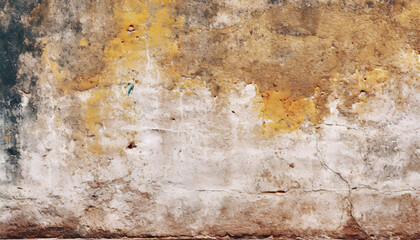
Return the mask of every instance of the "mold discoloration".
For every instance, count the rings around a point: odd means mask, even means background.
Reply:
[[[33,0],[20,3],[13,1],[2,1],[0,7],[5,18],[9,20],[0,26],[0,60],[2,63],[0,67],[0,91],[3,92],[8,90],[16,84],[19,76],[17,76],[19,55],[24,52],[33,51],[35,46],[32,30],[24,25],[24,19],[30,14],[31,10],[41,2],[40,0]]]
[[[5,151],[8,158],[5,163],[5,177],[0,178],[0,182],[15,182],[19,179],[20,173],[19,161],[20,157],[19,133],[18,126],[24,115],[31,116],[36,112],[34,107],[29,108],[29,113],[19,111],[22,105],[21,99],[25,94],[29,102],[30,96],[26,92],[31,92],[36,80],[36,76],[26,76],[19,72],[19,67],[21,63],[19,60],[20,55],[27,53],[37,55],[39,51],[35,39],[38,33],[25,24],[31,13],[31,10],[39,4],[42,0],[33,0],[24,2],[8,1],[2,1],[0,4],[0,66],[0,115],[1,120],[0,131],[3,136],[8,136],[9,140],[0,144],[0,149]],[[36,25],[36,23],[29,21],[30,25]]]

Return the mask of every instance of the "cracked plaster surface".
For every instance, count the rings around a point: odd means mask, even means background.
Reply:
[[[124,237],[229,238],[278,238],[415,239],[420,237],[419,96],[419,44],[420,4],[416,1],[332,1],[270,1],[120,0],[84,1],[32,0],[22,3],[7,0],[0,3],[1,48],[0,56],[4,63],[1,74],[1,110],[0,129],[3,135],[0,150],[0,238],[120,238]]]

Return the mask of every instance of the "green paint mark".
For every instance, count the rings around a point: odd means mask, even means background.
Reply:
[[[129,88],[128,95],[128,97],[133,90],[134,88],[134,85],[130,85],[132,86]]]

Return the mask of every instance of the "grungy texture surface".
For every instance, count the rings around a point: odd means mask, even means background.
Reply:
[[[415,0],[94,0],[0,0],[0,238],[75,237],[245,237],[383,239],[420,239],[420,152],[419,148],[420,106],[420,2]]]

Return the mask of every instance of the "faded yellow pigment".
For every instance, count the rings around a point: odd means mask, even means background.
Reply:
[[[312,125],[317,123],[317,117],[319,116],[319,112],[316,107],[316,102],[310,98],[293,98],[290,91],[269,91],[261,95],[262,97],[260,101],[262,105],[259,109],[261,117],[263,121],[262,128],[262,133],[271,136],[281,133],[288,133],[302,128],[304,124],[308,123]]]
[[[414,25],[415,26],[420,20],[420,2],[418,1],[410,1],[407,7],[399,14],[395,17],[395,20],[399,22],[402,26],[406,27],[410,27],[410,25]]]
[[[331,79],[332,86],[336,91],[341,89],[340,86],[341,83],[345,83],[346,89],[345,87],[346,94],[350,97],[354,96],[356,99],[355,103],[359,103],[367,100],[367,95],[374,95],[381,90],[389,78],[389,73],[381,68],[376,68],[371,71],[365,73],[361,73],[358,71],[352,76],[348,78],[344,78],[338,75],[334,75]]]
[[[166,56],[173,57],[177,52],[177,48],[171,41],[172,32],[171,28],[182,26],[182,19],[176,19],[170,14],[168,5],[172,1],[144,1],[124,0],[124,1],[114,1],[114,18],[118,32],[117,36],[109,42],[104,52],[106,67],[102,73],[80,82],[80,89],[85,89],[93,84],[98,87],[91,90],[92,95],[86,102],[85,125],[88,130],[95,135],[95,141],[87,147],[92,152],[100,154],[104,152],[100,144],[99,128],[104,122],[112,111],[113,105],[106,102],[106,98],[115,93],[105,88],[110,85],[119,84],[125,85],[128,83],[134,84],[142,80],[137,77],[147,74],[147,68],[150,63],[152,57],[157,54],[162,54]],[[134,68],[137,73],[134,77],[129,71]],[[123,102],[122,107],[130,107],[127,103]]]
[[[179,54],[177,45],[172,40],[172,28],[182,28],[182,17],[174,17],[171,13],[172,1],[154,0],[147,1],[129,0],[114,0],[114,19],[117,32],[116,37],[109,41],[104,50],[104,56],[105,68],[100,72],[92,72],[68,81],[70,74],[67,69],[61,68],[51,57],[51,42],[47,39],[43,39],[44,47],[43,51],[42,62],[53,75],[57,82],[57,86],[65,94],[75,91],[89,91],[89,98],[80,102],[84,111],[85,127],[90,138],[86,143],[87,148],[90,152],[99,154],[103,153],[100,129],[112,113],[119,107],[107,99],[112,99],[117,92],[111,90],[110,86],[121,85],[122,90],[118,98],[122,107],[127,108],[127,112],[131,111],[131,106],[128,102],[128,84],[141,84],[141,78],[147,75],[149,71],[161,71],[166,74],[172,74],[170,67],[159,70],[159,66],[153,63],[153,59],[157,57],[170,59]],[[78,46],[89,48],[89,43],[86,38],[82,38]],[[119,116],[130,122],[129,117]]]
[[[356,74],[356,88],[353,88],[354,94],[356,94],[362,92],[377,92],[377,88],[382,86],[389,77],[387,72],[382,69],[378,68],[367,73],[363,76],[359,73]],[[366,100],[366,96],[359,96],[359,98],[358,99],[362,101]]]
[[[79,43],[79,45],[83,47],[87,47],[89,44],[89,42],[85,39],[87,38],[82,38]]]
[[[136,91],[135,84],[142,84],[142,77],[153,72],[162,79],[171,79],[171,84],[176,86],[186,94],[193,94],[197,88],[205,86],[202,79],[183,76],[170,61],[181,54],[174,36],[174,29],[183,29],[183,18],[173,15],[173,2],[169,0],[152,0],[148,1],[128,0],[114,0],[114,19],[117,30],[114,38],[108,42],[104,50],[105,68],[98,73],[93,73],[73,79],[71,83],[63,84],[69,75],[52,60],[43,58],[45,62],[49,64],[52,72],[59,81],[58,85],[65,93],[72,90],[81,91],[89,90],[90,98],[81,102],[85,110],[84,116],[86,129],[96,140],[100,141],[99,130],[116,107],[106,99],[115,95],[115,91],[110,90],[110,86],[121,85],[121,95],[128,99],[127,91]],[[265,134],[272,135],[306,129],[319,123],[323,116],[318,108],[319,102],[319,88],[312,97],[295,96],[291,90],[278,91],[277,87],[272,89],[262,94],[258,111],[262,121],[261,131]],[[389,77],[386,71],[379,68],[363,75],[356,72],[348,84],[350,93],[359,103],[367,99],[367,93],[376,91]],[[317,42],[321,38],[314,36],[285,36],[295,42],[303,40]],[[403,12],[395,18],[400,21],[405,21],[414,16],[417,9],[416,4],[410,12]],[[83,37],[78,45],[89,48],[89,42]],[[120,97],[122,107],[127,109],[131,106]],[[44,55],[49,56],[48,43],[44,50]],[[231,84],[231,76],[226,76],[227,82]],[[155,64],[164,59],[165,64]],[[333,87],[340,87],[332,82]],[[127,83],[134,84],[127,87]]]

